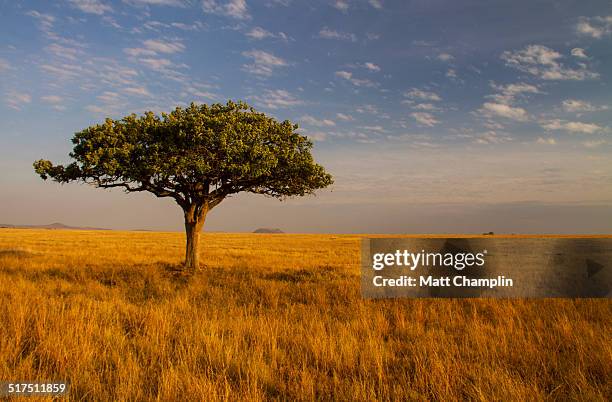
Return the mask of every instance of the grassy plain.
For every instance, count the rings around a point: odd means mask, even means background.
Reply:
[[[0,380],[71,380],[71,400],[357,400],[612,400],[612,303],[608,300],[362,300],[359,291],[359,236],[329,235],[203,234],[205,268],[191,278],[175,271],[183,256],[183,234],[177,233],[0,229]]]

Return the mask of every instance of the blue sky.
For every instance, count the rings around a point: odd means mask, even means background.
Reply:
[[[405,1],[371,0],[321,1],[271,0],[189,1],[173,0],[72,0],[52,2],[1,1],[0,27],[0,122],[2,185],[0,220],[9,223],[37,223],[55,220],[114,227],[181,228],[171,205],[137,195],[126,201],[121,193],[43,183],[32,174],[31,162],[41,157],[65,162],[73,133],[106,117],[120,117],[131,112],[166,111],[192,101],[210,103],[240,98],[279,118],[299,122],[302,132],[315,140],[315,155],[337,177],[335,187],[313,198],[290,201],[283,204],[247,196],[219,208],[211,222],[214,230],[251,230],[253,225],[282,226],[294,231],[462,231],[496,228],[508,231],[610,231],[612,227],[612,89],[612,4],[608,1],[575,2],[569,1]],[[111,218],[91,215],[83,205],[122,210]],[[558,227],[553,210],[567,217],[566,225]],[[251,210],[265,211],[260,219],[252,216]],[[531,222],[526,227],[513,224],[521,219]],[[33,200],[47,200],[41,210]],[[372,220],[358,224],[365,213]]]

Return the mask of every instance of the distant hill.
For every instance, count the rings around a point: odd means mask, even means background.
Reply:
[[[6,228],[27,229],[44,229],[77,230],[109,230],[109,229],[90,227],[81,227],[69,226],[58,222],[44,225],[22,225],[4,224],[0,224],[0,228]]]
[[[276,234],[280,234],[284,233],[281,229],[277,228],[258,228],[252,233],[261,233]]]

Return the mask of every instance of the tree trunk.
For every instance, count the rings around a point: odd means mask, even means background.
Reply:
[[[200,233],[205,221],[206,215],[208,208],[204,207],[193,207],[185,211],[186,250],[185,253],[185,267],[187,270],[194,271],[199,268],[199,249]]]

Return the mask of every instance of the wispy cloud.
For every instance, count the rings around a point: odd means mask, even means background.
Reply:
[[[246,0],[230,0],[226,1],[208,0],[203,0],[202,7],[205,13],[215,14],[241,20],[247,20],[251,18],[247,5]]]
[[[489,102],[485,102],[482,106],[478,111],[483,115],[490,118],[493,117],[501,117],[506,118],[512,120],[519,121],[523,122],[529,120],[529,115],[526,110],[520,107],[516,107],[503,103]]]
[[[149,49],[143,48],[126,48],[122,51],[128,55],[134,57],[152,56],[156,56],[158,54],[154,51]]]
[[[67,59],[72,60],[77,60],[78,57],[84,53],[80,48],[76,47],[66,46],[56,43],[51,43],[50,45],[46,46],[45,50],[50,53],[58,57]]]
[[[298,120],[301,122],[308,125],[319,127],[332,127],[336,125],[335,122],[329,119],[318,119],[310,115],[304,115]]]
[[[512,141],[512,138],[510,136],[496,132],[496,131],[491,130],[473,136],[473,142],[477,144],[498,144]]]
[[[140,87],[128,87],[124,88],[124,92],[127,93],[131,95],[135,95],[145,97],[150,97],[151,95],[149,91],[146,87],[142,86],[138,86]]]
[[[161,53],[170,54],[184,51],[185,47],[182,42],[176,41],[172,41],[156,40],[150,39],[143,42],[146,49],[153,51],[157,53]]]
[[[361,79],[355,78],[352,72],[346,71],[336,71],[335,74],[336,76],[345,80],[356,86],[361,87],[376,87],[378,84],[368,79]]]
[[[131,4],[153,5],[160,6],[173,6],[184,7],[188,3],[184,0],[124,0],[124,2]]]
[[[574,99],[567,99],[562,102],[563,109],[567,112],[579,113],[584,112],[592,112],[605,110],[609,109],[607,105],[594,105],[587,101],[578,100]]]
[[[255,40],[261,40],[265,39],[270,38],[280,39],[286,42],[290,40],[289,36],[283,32],[279,32],[275,33],[268,31],[263,28],[259,27],[254,27],[245,34],[249,38]]]
[[[32,99],[31,95],[29,93],[16,91],[13,90],[8,92],[5,96],[5,102],[8,107],[15,110],[21,110],[24,105],[31,103]]]
[[[588,57],[586,54],[584,49],[580,48],[573,48],[571,51],[571,55],[578,58],[587,59]]]
[[[582,64],[577,68],[570,68],[563,65],[560,60],[564,57],[556,51],[545,46],[539,45],[530,45],[523,49],[516,51],[506,51],[502,53],[501,58],[505,61],[507,65],[545,80],[575,80],[579,81],[589,79],[599,78],[599,74],[588,69],[586,65]]]
[[[242,66],[244,71],[255,75],[267,77],[271,76],[277,68],[285,67],[289,65],[284,59],[262,50],[250,50],[250,51],[241,52],[243,56],[252,60],[252,64],[245,64]]]
[[[377,9],[381,9],[383,8],[383,4],[382,0],[368,0],[369,4],[373,7]]]
[[[591,134],[604,131],[606,128],[594,123],[589,123],[574,121],[565,121],[557,119],[545,121],[540,122],[540,125],[546,130],[560,130],[575,133],[587,134]]]
[[[373,72],[377,72],[381,71],[381,67],[371,62],[365,62],[363,65],[366,69]]]
[[[352,121],[354,120],[353,116],[352,116],[348,114],[340,113],[336,113],[336,117],[340,120],[348,122],[348,121]]]
[[[526,83],[521,82],[517,83],[514,83],[503,86],[504,85],[496,85],[495,83],[491,83],[492,88],[494,88],[498,93],[491,95],[486,96],[492,99],[499,103],[510,104],[514,103],[519,97],[523,97],[527,94],[537,94],[542,93],[537,86]]]
[[[319,38],[335,40],[342,40],[356,42],[357,38],[355,34],[351,33],[342,32],[330,29],[326,26],[319,31],[318,36]]]
[[[290,108],[296,106],[303,105],[304,102],[287,91],[278,89],[276,90],[272,90],[266,89],[262,95],[256,95],[251,97],[257,104],[268,108],[273,109]]]
[[[347,0],[337,0],[332,3],[332,5],[333,7],[343,12],[344,12],[348,11],[349,7],[349,4]]]
[[[410,114],[418,123],[424,126],[431,127],[439,123],[439,121],[435,118],[433,114],[426,112],[414,112]]]
[[[612,33],[612,15],[608,16],[597,16],[589,18],[590,17],[580,17],[578,22],[576,26],[576,30],[578,34],[591,37],[597,39],[599,39]]]
[[[53,15],[41,13],[35,10],[31,10],[25,14],[34,18],[38,21],[39,27],[43,32],[49,32],[53,27],[54,23],[56,19]]]
[[[445,53],[440,53],[437,57],[437,59],[444,62],[448,62],[454,59],[454,58],[451,54]]]
[[[404,96],[410,99],[416,100],[435,101],[440,101],[441,99],[439,95],[434,92],[426,91],[414,88],[404,93]]]
[[[557,143],[555,139],[551,137],[543,138],[545,137],[538,137],[536,141],[538,144],[549,145],[556,145]]]
[[[112,12],[113,10],[111,6],[103,2],[96,0],[69,0],[70,3],[76,8],[86,13],[98,15],[101,15],[107,12]]]

